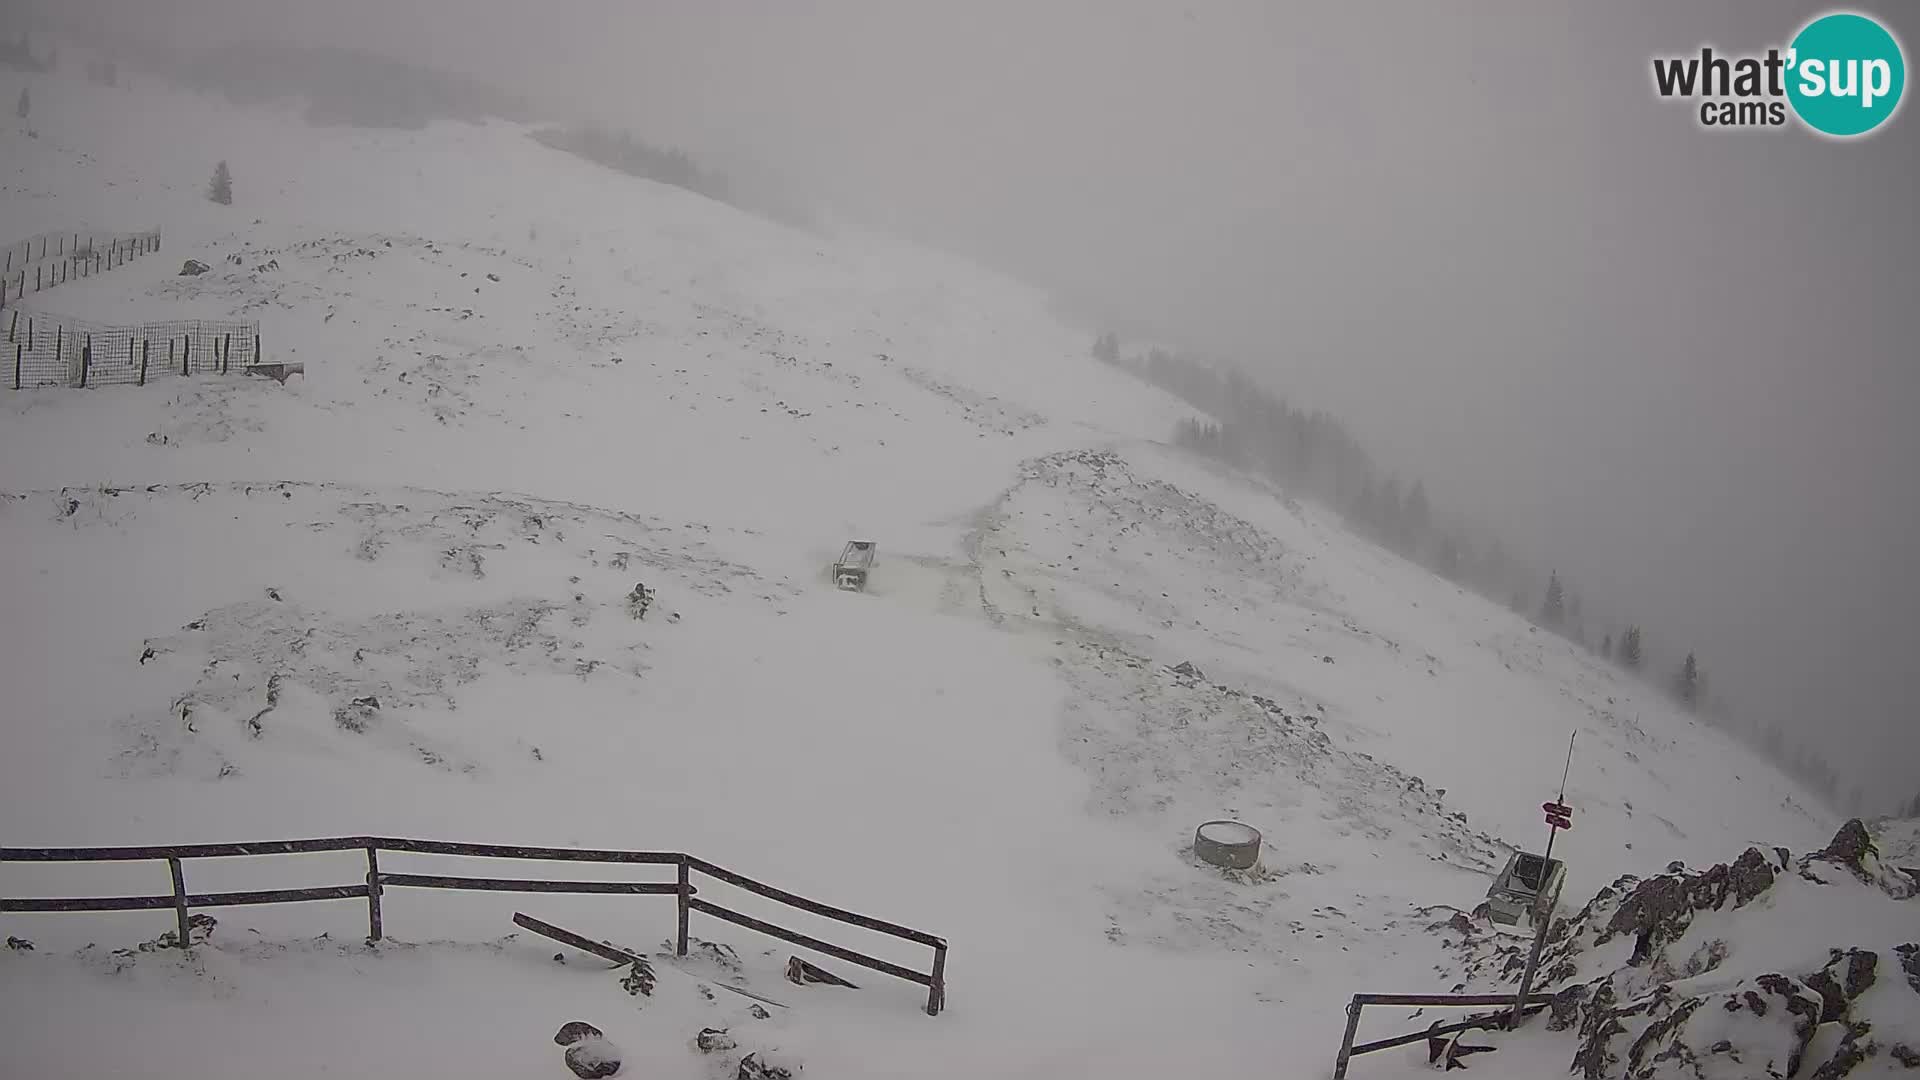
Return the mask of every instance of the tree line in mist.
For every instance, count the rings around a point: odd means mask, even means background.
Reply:
[[[700,165],[693,157],[681,149],[654,145],[629,133],[597,127],[543,128],[530,136],[543,145],[572,154],[623,173],[690,191],[778,223],[806,229],[813,224],[811,213],[799,203],[767,188],[744,188],[720,170]]]
[[[1744,721],[1719,695],[1710,694],[1696,653],[1657,649],[1639,624],[1583,610],[1581,595],[1555,570],[1544,579],[1487,532],[1469,527],[1433,505],[1420,479],[1408,481],[1380,467],[1341,421],[1322,410],[1297,408],[1232,367],[1158,348],[1125,355],[1117,335],[1109,332],[1095,339],[1091,355],[1174,394],[1212,419],[1187,418],[1175,426],[1175,444],[1265,477],[1340,514],[1352,530],[1459,585],[1506,606],[1663,691],[1706,722],[1738,735],[1790,774],[1849,812],[1867,812],[1870,798],[1860,786],[1848,783],[1808,742],[1788,736],[1777,727]],[[1920,816],[1920,793],[1893,809]]]

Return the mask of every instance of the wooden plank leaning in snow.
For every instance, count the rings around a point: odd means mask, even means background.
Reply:
[[[63,912],[173,909],[181,925],[179,946],[184,949],[193,945],[185,928],[191,908],[366,898],[369,908],[369,942],[383,939],[381,896],[386,886],[507,892],[576,893],[675,896],[678,908],[677,956],[687,956],[689,915],[694,911],[929,988],[925,1012],[937,1016],[944,1006],[946,941],[931,934],[801,897],[684,853],[457,843],[443,841],[361,836],[252,843],[106,847],[0,848],[0,862],[165,861],[174,887],[164,896],[0,898],[0,912]],[[219,893],[188,893],[182,863],[190,859],[294,854],[363,850],[369,867],[363,883],[315,888]],[[933,948],[932,970],[924,973],[758,919],[697,897],[690,875],[695,872],[807,913]],[[382,872],[376,855],[381,851],[501,859],[676,866],[674,882],[626,882],[478,877]]]

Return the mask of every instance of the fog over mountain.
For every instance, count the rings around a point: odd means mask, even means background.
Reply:
[[[1665,6],[1328,4],[1293,10],[1249,2],[746,3],[458,0],[41,0],[38,14],[113,37],[135,70],[145,49],[177,66],[264,42],[364,51],[487,82],[505,92],[493,108],[630,131],[837,216],[945,246],[1048,288],[1090,328],[1230,359],[1294,403],[1338,413],[1387,469],[1423,480],[1436,505],[1578,587],[1593,635],[1639,623],[1662,664],[1692,649],[1732,711],[1801,736],[1886,808],[1919,792],[1920,737],[1907,672],[1918,653],[1920,465],[1920,219],[1911,206],[1920,130],[1910,105],[1871,138],[1839,143],[1799,130],[1702,130],[1689,104],[1658,99],[1648,69],[1653,55],[1783,46],[1810,12],[1784,3]],[[1920,14],[1892,5],[1876,12],[1914,53]]]

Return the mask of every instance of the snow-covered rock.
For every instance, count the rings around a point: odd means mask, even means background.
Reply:
[[[1738,1080],[1742,1078],[1862,1076],[1899,1068],[1920,1038],[1920,972],[1901,982],[1889,977],[1920,950],[1906,940],[1920,930],[1920,904],[1905,877],[1883,873],[1871,840],[1858,820],[1846,823],[1827,847],[1795,860],[1783,850],[1770,856],[1752,847],[1734,862],[1695,872],[1680,868],[1643,880],[1624,877],[1549,931],[1538,989],[1555,993],[1546,1027],[1577,1034],[1570,1067],[1585,1080]],[[1464,986],[1510,985],[1519,979],[1524,942],[1453,920],[1434,929],[1458,935]]]
[[[617,1046],[603,1037],[595,1035],[583,1038],[568,1045],[565,1054],[565,1063],[581,1080],[598,1080],[616,1075],[622,1067],[622,1054]]]

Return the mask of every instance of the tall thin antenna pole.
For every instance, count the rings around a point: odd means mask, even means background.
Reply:
[[[1573,753],[1574,741],[1577,736],[1577,728],[1569,737],[1569,749],[1566,764],[1563,770],[1563,776],[1556,802],[1564,804],[1566,783],[1570,772],[1571,757]],[[1546,848],[1545,857],[1550,859],[1554,840],[1559,830],[1550,824],[1549,829],[1549,838]]]
[[[1522,1019],[1551,921],[1551,914],[1559,899],[1559,892],[1549,871],[1553,841],[1559,829],[1550,823],[1549,839],[1542,869],[1541,890],[1535,897],[1532,911],[1535,933],[1534,941],[1523,971],[1520,987],[1506,1022],[1507,1030],[1516,1029]],[[1557,802],[1564,804],[1566,782],[1569,775],[1576,730],[1569,740],[1569,752]]]

